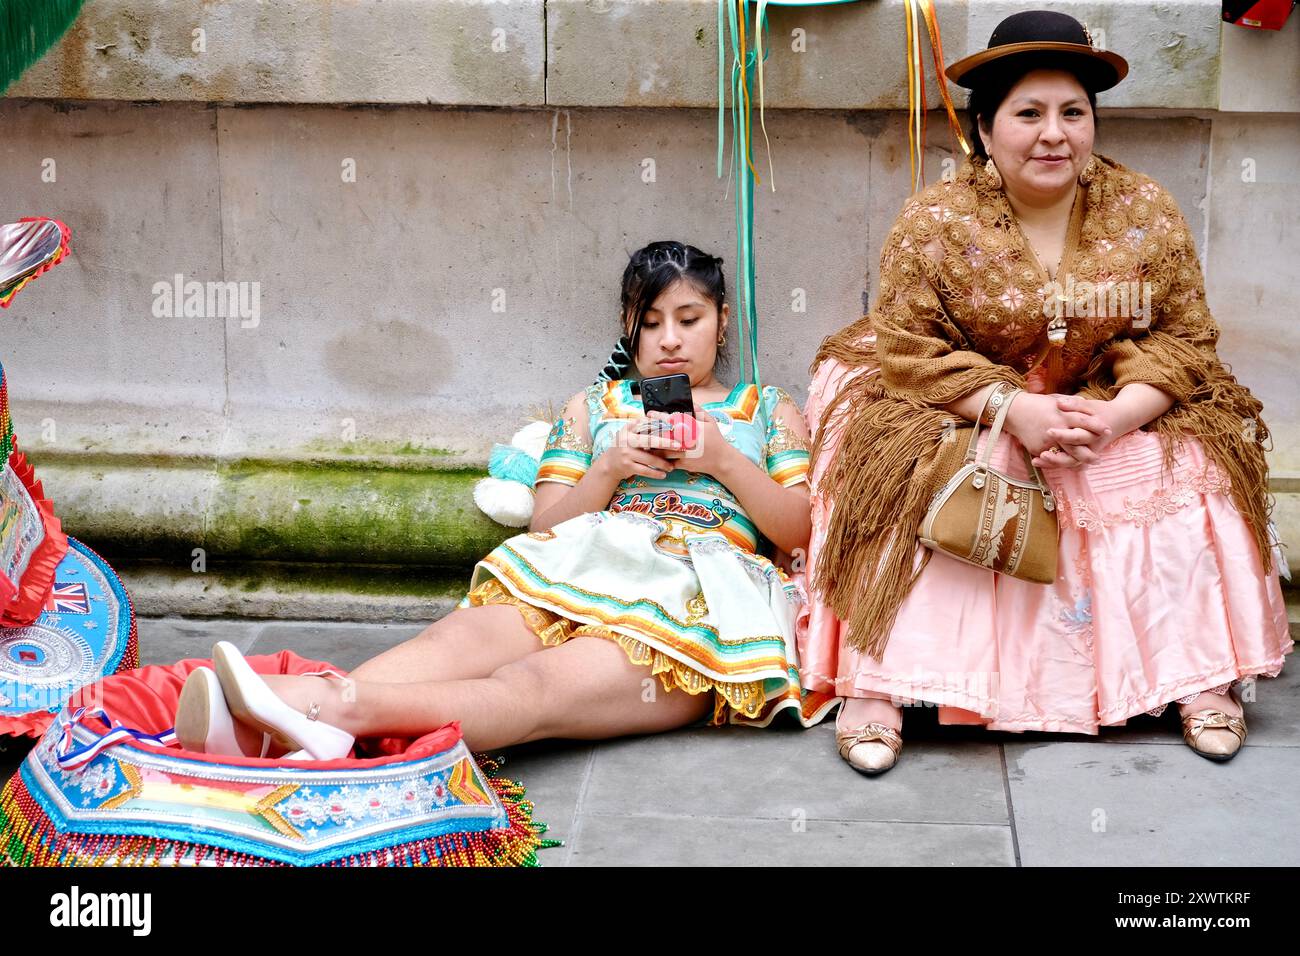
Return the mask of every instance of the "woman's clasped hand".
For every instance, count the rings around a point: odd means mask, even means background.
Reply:
[[[1047,465],[1066,468],[1076,468],[1096,461],[1101,451],[1121,434],[1114,404],[1108,401],[1083,398],[1071,395],[1021,392],[1016,397],[1007,413],[1006,427],[1031,455],[1036,467]]]

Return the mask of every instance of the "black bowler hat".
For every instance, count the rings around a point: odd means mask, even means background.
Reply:
[[[991,75],[1010,65],[1010,58],[1032,57],[1036,67],[1047,68],[1059,62],[1060,67],[1075,72],[1085,86],[1094,92],[1108,89],[1119,83],[1128,73],[1128,63],[1123,57],[1109,51],[1094,48],[1090,34],[1082,23],[1064,13],[1038,10],[1013,14],[998,24],[989,40],[988,48],[957,61],[944,72],[953,83],[972,89],[980,85]]]

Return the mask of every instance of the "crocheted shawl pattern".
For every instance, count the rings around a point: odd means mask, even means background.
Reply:
[[[935,183],[908,200],[882,247],[879,297],[869,314],[823,340],[809,371],[827,359],[880,372],[854,375],[827,404],[814,432],[813,469],[831,435],[839,436],[838,451],[814,491],[832,504],[827,536],[812,585],[832,611],[848,624],[848,641],[879,659],[902,601],[931,557],[929,550],[913,574],[915,534],[933,492],[963,457],[965,441],[954,441],[953,425],[967,422],[941,407],[998,380],[1026,388],[1027,374],[1045,342],[1051,302],[1064,303],[1060,286],[1051,285],[1024,237],[1003,191],[979,159],[966,161],[952,181]],[[1147,283],[1150,307],[1148,314],[1095,315],[1082,299],[1054,361],[1048,391],[1111,400],[1128,382],[1148,382],[1175,397],[1175,404],[1143,428],[1161,435],[1166,471],[1172,466],[1177,445],[1188,435],[1196,436],[1229,486],[1235,503],[1254,531],[1266,572],[1272,569],[1265,451],[1269,433],[1260,416],[1262,405],[1231,373],[1215,352],[1220,332],[1206,304],[1203,277],[1189,228],[1171,194],[1153,179],[1095,154],[1079,176],[1082,215],[1075,215],[1058,275],[1089,291],[1091,302],[1105,301],[1106,289]]]

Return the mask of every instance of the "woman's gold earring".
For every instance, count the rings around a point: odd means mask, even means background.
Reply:
[[[1094,155],[1090,155],[1088,160],[1079,174],[1078,181],[1080,185],[1087,186],[1095,177],[1099,169],[1099,164]]]
[[[997,168],[993,159],[989,157],[985,165],[984,174],[993,188],[998,189],[1002,188],[1003,182],[1000,172]]]

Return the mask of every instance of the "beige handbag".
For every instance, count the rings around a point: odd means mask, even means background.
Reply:
[[[918,532],[920,543],[971,564],[1033,582],[1052,584],[1057,576],[1058,528],[1053,495],[1026,449],[1021,449],[1036,481],[1020,481],[988,466],[1012,401],[1002,401],[993,423],[989,439],[977,460],[976,452],[983,413],[971,424],[969,444],[962,464],[933,496]]]

